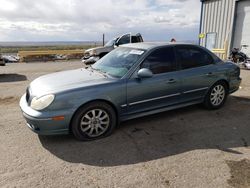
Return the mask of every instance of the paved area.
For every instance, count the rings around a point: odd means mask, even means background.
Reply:
[[[242,70],[243,81],[241,90],[229,97],[227,103],[222,109],[214,111],[207,111],[198,105],[162,113],[122,123],[110,137],[92,142],[78,142],[71,136],[60,136],[48,137],[36,135],[27,128],[18,105],[19,100],[29,83],[38,76],[58,71],[79,68],[83,66],[80,62],[61,62],[54,63],[9,64],[5,67],[0,67],[0,187],[94,187],[149,187],[192,187],[250,187],[250,71]]]

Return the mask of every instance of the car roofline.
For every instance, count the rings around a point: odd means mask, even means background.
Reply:
[[[139,43],[132,43],[121,45],[120,46],[120,47],[124,47],[133,48],[144,50],[150,50],[157,47],[171,46],[186,45],[194,46],[198,46],[200,45],[190,43],[176,42],[172,43],[174,42],[141,42]]]

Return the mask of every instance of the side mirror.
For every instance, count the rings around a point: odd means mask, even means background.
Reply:
[[[139,70],[137,74],[138,76],[138,78],[149,78],[153,76],[153,75],[152,71],[146,68],[143,68]]]

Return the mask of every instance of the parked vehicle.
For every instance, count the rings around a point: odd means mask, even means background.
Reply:
[[[58,55],[54,55],[53,58],[55,60],[67,60],[68,56],[67,58],[67,55],[56,54]]]
[[[242,47],[246,47],[244,46],[246,45],[242,46],[241,48],[241,49],[237,48],[234,48],[231,50],[230,57],[229,57],[232,61],[240,66],[241,66],[247,69],[250,69],[250,58],[243,52],[241,50],[242,48]]]
[[[91,140],[110,135],[119,122],[130,119],[144,116],[190,105],[201,103],[206,107],[210,109],[217,109],[223,106],[226,100],[228,95],[238,90],[241,80],[239,67],[231,62],[224,62],[211,52],[204,48],[196,45],[171,43],[167,44],[151,43],[138,43],[134,44],[128,44],[117,48],[101,59],[93,65],[85,68],[50,74],[38,78],[31,83],[26,92],[22,97],[20,101],[20,106],[29,128],[39,134],[44,135],[67,134],[72,131],[73,135],[80,140]]]
[[[17,63],[19,61],[19,57],[18,56],[10,55],[3,55],[2,57],[6,63]]]
[[[92,64],[94,63],[101,58],[120,45],[130,43],[134,43],[143,42],[143,39],[140,33],[139,33],[135,35],[127,34],[125,34],[109,41],[105,44],[105,46],[98,47],[89,49],[85,51],[84,56],[82,59],[82,62],[86,64]]]
[[[6,65],[4,60],[1,54],[0,55],[0,66],[5,66]]]

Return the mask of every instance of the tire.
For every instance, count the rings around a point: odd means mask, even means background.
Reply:
[[[222,107],[225,103],[228,95],[228,87],[226,83],[222,81],[220,81],[216,83],[211,87],[206,95],[203,103],[206,108],[209,109],[213,110],[214,109],[218,109]]]
[[[87,141],[94,140],[108,136],[113,132],[115,128],[117,123],[117,119],[116,114],[114,110],[111,106],[104,102],[92,102],[80,108],[75,114],[71,122],[71,129],[73,134],[77,140],[83,141]]]

